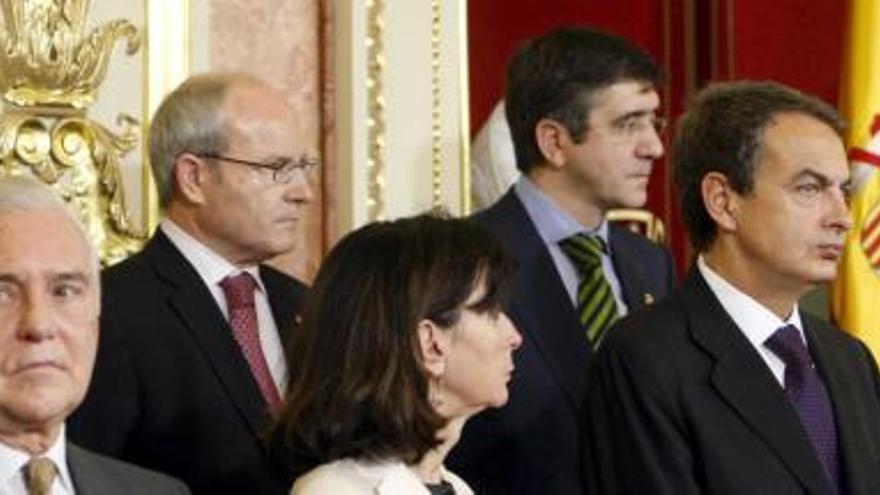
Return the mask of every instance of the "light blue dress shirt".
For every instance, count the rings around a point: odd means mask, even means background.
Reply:
[[[575,266],[559,245],[560,241],[579,233],[599,236],[608,245],[608,253],[602,256],[601,262],[605,277],[612,289],[620,316],[627,314],[628,308],[623,300],[620,282],[613,265],[614,254],[609,241],[609,228],[607,220],[603,220],[596,229],[587,229],[538,188],[527,176],[521,176],[514,186],[515,193],[523,204],[530,219],[537,230],[553,260],[554,264],[574,306],[577,307],[577,292],[579,276]]]

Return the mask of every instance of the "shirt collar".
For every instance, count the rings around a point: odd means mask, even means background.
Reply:
[[[195,238],[168,218],[164,218],[159,226],[162,231],[195,269],[206,285],[215,286],[228,276],[235,275],[243,271],[250,273],[256,282],[258,289],[265,293],[265,289],[259,275],[259,267],[254,265],[243,268],[238,268]]]
[[[548,245],[556,245],[561,241],[579,233],[599,236],[605,242],[610,254],[609,229],[607,220],[603,219],[597,228],[588,231],[573,217],[558,205],[551,197],[546,194],[526,176],[522,175],[514,186],[515,191],[542,239]]]
[[[774,313],[754,299],[734,286],[706,264],[703,256],[699,256],[697,261],[698,269],[708,285],[725,310],[754,347],[763,346],[766,340],[780,328],[786,325],[796,326],[803,340],[803,327],[797,303],[796,302],[791,313],[786,320],[782,320]]]
[[[39,455],[42,457],[46,457],[53,461],[57,469],[60,482],[68,493],[74,493],[73,485],[66,458],[66,432],[63,424],[55,441],[46,452]],[[0,442],[0,485],[7,486],[12,478],[20,474],[22,469],[32,456],[28,453],[17,450]]]

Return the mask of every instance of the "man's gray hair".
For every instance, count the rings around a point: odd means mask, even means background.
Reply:
[[[0,215],[23,212],[44,211],[58,212],[68,219],[86,247],[92,268],[92,275],[97,286],[100,280],[99,273],[100,265],[96,247],[90,239],[81,223],[64,200],[52,188],[33,178],[20,176],[0,177]],[[45,242],[52,242],[48,238]]]
[[[226,118],[224,111],[224,102],[231,89],[242,86],[269,86],[265,82],[253,76],[240,73],[211,73],[191,76],[167,96],[158,108],[151,123],[149,135],[149,148],[150,162],[158,193],[160,205],[164,210],[170,203],[174,180],[173,175],[175,160],[183,153],[221,154],[227,149]]]

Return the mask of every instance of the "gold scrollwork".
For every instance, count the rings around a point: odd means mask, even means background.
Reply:
[[[0,162],[3,175],[31,175],[52,186],[73,207],[98,247],[103,262],[112,263],[137,250],[146,237],[145,228],[132,226],[127,216],[120,172],[121,159],[136,147],[139,141],[139,122],[133,117],[122,114],[117,117],[118,134],[86,116],[86,109],[94,102],[98,88],[105,78],[112,49],[118,40],[126,39],[126,53],[131,56],[139,50],[141,37],[137,27],[125,20],[114,20],[85,33],[85,24],[91,0],[0,0],[4,21],[0,36],[0,92],[5,103],[4,112],[0,116]]]

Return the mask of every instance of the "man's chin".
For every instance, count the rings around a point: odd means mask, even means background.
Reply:
[[[296,246],[295,238],[288,239],[278,240],[266,245],[265,254],[266,252],[265,259],[275,258],[291,252]]]
[[[638,194],[633,194],[627,197],[620,201],[619,205],[613,208],[620,209],[643,209],[647,202],[647,194],[643,193]]]
[[[838,265],[836,262],[822,261],[817,263],[817,265],[811,274],[811,278],[809,282],[811,286],[824,284],[832,282],[835,279],[838,272]]]
[[[49,426],[56,422],[60,422],[75,409],[79,402],[72,397],[57,397],[57,394],[48,395],[37,392],[32,396],[20,401],[14,409],[8,412],[9,416],[13,417],[19,424],[33,428],[37,428]]]

